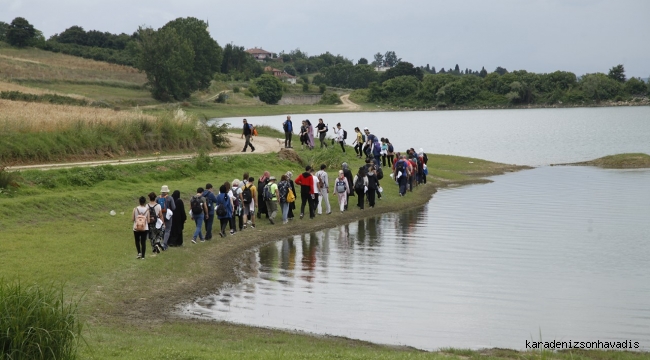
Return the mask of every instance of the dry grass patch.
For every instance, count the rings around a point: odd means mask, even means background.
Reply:
[[[91,100],[81,95],[75,94],[70,94],[58,92],[40,88],[35,88],[21,85],[13,83],[0,81],[0,92],[5,91],[17,91],[22,93],[40,95],[49,94],[72,97],[73,98],[87,100],[90,102]]]
[[[33,132],[52,132],[81,123],[94,124],[117,124],[126,121],[140,120],[155,121],[156,117],[133,111],[116,111],[109,109],[37,103],[4,100],[0,100],[0,124],[2,129],[6,131]]]
[[[146,76],[133,67],[107,63],[58,53],[49,52],[38,49],[17,49],[5,47],[0,47],[0,78],[8,79],[37,80],[64,80],[68,81],[73,80],[114,81],[143,85],[146,81]]]

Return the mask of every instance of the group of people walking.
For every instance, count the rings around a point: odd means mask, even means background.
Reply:
[[[390,176],[399,186],[399,195],[404,196],[407,190],[426,182],[428,159],[422,148],[418,153],[412,148],[403,153],[396,152],[388,139],[384,138],[379,139],[366,128],[362,131],[356,126],[356,137],[352,144],[358,157],[366,157],[365,163],[354,176],[347,163],[343,163],[334,180],[330,181],[325,163],[316,169],[306,165],[305,171],[293,179],[293,173],[288,171],[277,178],[266,171],[256,180],[247,173],[243,174],[242,180],[236,179],[224,183],[217,188],[210,183],[198,188],[189,201],[189,215],[196,225],[191,240],[194,244],[212,239],[215,219],[219,219],[219,237],[227,237],[227,227],[231,236],[250,227],[254,229],[256,220],[265,216],[272,225],[276,223],[277,213],[281,214],[282,224],[286,224],[295,218],[294,212],[300,202],[298,217],[302,220],[307,213],[310,219],[322,214],[332,214],[329,193],[336,195],[340,213],[348,210],[350,197],[357,197],[357,207],[363,211],[366,205],[374,209],[377,200],[382,198],[383,189],[380,184],[384,176],[384,169],[390,169]],[[184,203],[179,190],[175,190],[170,197],[168,185],[163,185],[159,196],[153,192],[148,195],[149,201],[144,197],[139,197],[139,205],[133,209],[133,228],[138,259],[145,259],[147,238],[151,244],[154,253],[166,250],[171,246],[183,246],[183,231],[187,216]],[[304,120],[300,129],[301,146],[314,149],[314,129],[309,120]],[[331,143],[339,142],[344,153],[347,134],[339,122],[333,130],[335,136]],[[292,148],[293,125],[289,115],[283,124],[286,148]],[[252,151],[256,150],[250,141],[254,129],[244,118],[242,137],[246,137],[245,151],[250,146]],[[327,127],[320,118],[316,129],[321,147],[328,147],[326,140]],[[296,185],[300,186],[300,200],[297,199]]]

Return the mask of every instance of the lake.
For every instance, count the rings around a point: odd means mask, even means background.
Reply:
[[[526,340],[595,341],[638,341],[642,350],[650,350],[650,190],[650,170],[609,170],[587,167],[546,167],[493,177],[494,183],[440,190],[426,206],[343,225],[333,229],[288,238],[258,249],[247,258],[241,284],[222,288],[218,293],[184,306],[185,313],[245,324],[336,335],[382,343],[407,345],[431,351],[443,347],[472,348],[499,347],[524,349]],[[414,115],[405,122],[422,123],[428,114],[441,124],[428,137],[419,132],[391,132],[395,143],[437,138],[430,148],[439,153],[436,146],[463,149],[454,154],[527,165],[579,161],[620,152],[649,152],[650,118],[649,108],[609,108],[601,109],[518,110],[415,113],[383,113],[370,128],[390,127],[390,117]],[[506,136],[500,133],[521,134],[510,138],[522,151],[507,151]],[[343,122],[346,117],[374,116],[378,114],[336,114],[327,116]],[[481,119],[461,119],[465,132],[452,131],[460,114]],[[472,143],[492,134],[497,140]],[[537,126],[526,115],[539,119],[550,112]],[[585,131],[601,141],[585,141]],[[570,139],[583,139],[581,145],[567,144]],[[590,131],[585,127],[587,123],[600,124]],[[441,132],[450,136],[445,142],[439,139]],[[557,147],[576,151],[564,154]]]

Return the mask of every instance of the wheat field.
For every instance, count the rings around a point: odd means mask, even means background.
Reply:
[[[125,121],[143,120],[150,121],[157,120],[154,116],[144,114],[138,111],[115,111],[111,109],[87,107],[48,104],[5,100],[0,100],[0,129],[7,131],[32,132],[52,132],[78,125],[79,123],[96,124],[112,124],[117,126]]]

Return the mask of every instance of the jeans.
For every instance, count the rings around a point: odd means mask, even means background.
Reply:
[[[195,231],[193,235],[192,239],[196,241],[197,237],[201,240],[205,240],[201,232],[204,219],[205,216],[203,214],[199,214],[197,215],[193,215],[193,220],[195,221],[196,227]]]
[[[283,223],[286,223],[288,220],[289,205],[291,205],[287,202],[283,202],[281,203],[282,217]]]
[[[204,221],[205,226],[206,230],[205,239],[208,240],[212,238],[212,231],[214,218],[214,214],[209,214],[209,218]]]
[[[323,148],[323,146],[328,147],[326,143],[325,142],[326,133],[324,132],[320,132],[319,134],[320,144],[320,148]]]
[[[168,243],[171,232],[172,226],[172,220],[166,220],[165,222],[164,239],[163,244],[163,248],[165,251],[168,247]]]
[[[406,175],[402,175],[402,176],[398,178],[399,189],[399,193],[402,195],[405,195],[407,188],[407,177]]]
[[[374,155],[375,165],[377,165],[378,168],[381,167],[381,155]]]

